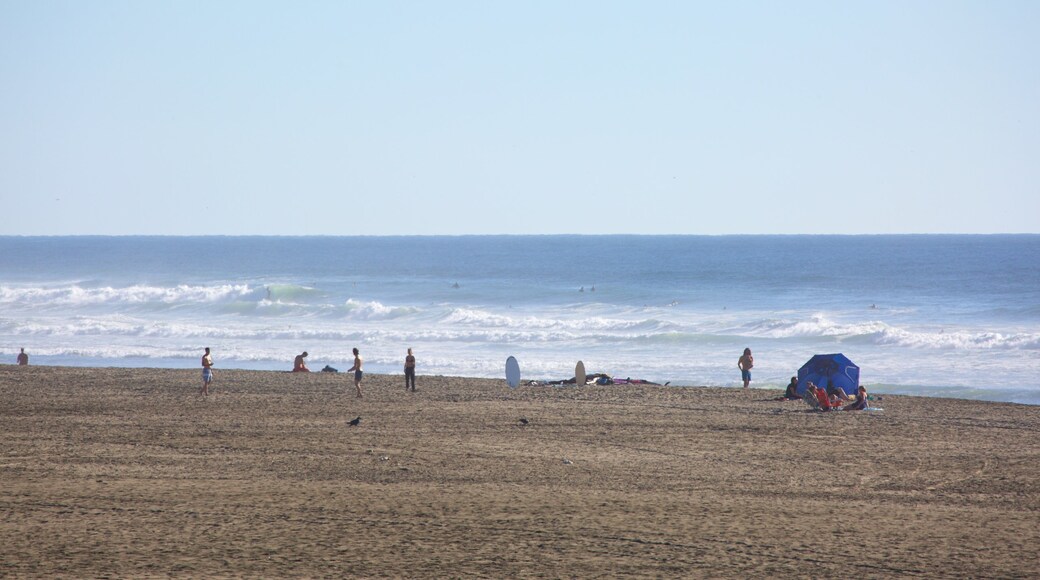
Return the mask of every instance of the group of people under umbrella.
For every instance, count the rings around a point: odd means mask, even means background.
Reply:
[[[792,378],[782,398],[786,400],[802,399],[812,407],[821,411],[842,410],[847,411],[864,410],[868,408],[868,398],[866,388],[859,384],[859,367],[841,353],[815,355],[799,369],[797,376]]]

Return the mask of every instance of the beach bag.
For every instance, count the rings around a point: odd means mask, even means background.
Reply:
[[[334,373],[338,372],[338,370],[328,365],[326,365],[322,370],[321,372],[330,372]]]

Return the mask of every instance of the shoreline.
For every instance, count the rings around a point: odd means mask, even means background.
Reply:
[[[1031,405],[885,394],[883,413],[810,413],[803,403],[771,401],[779,392],[706,387],[682,388],[631,386],[508,389],[503,380],[419,375],[417,393],[405,393],[402,375],[365,374],[365,398],[356,399],[347,373],[217,370],[210,398],[195,395],[201,383],[199,370],[0,365],[0,473],[5,517],[0,524],[0,574],[17,577],[146,576],[220,576],[595,577],[899,576],[1030,577],[1040,566],[1040,413]]]
[[[959,386],[891,385],[866,383],[868,390],[872,395],[914,397],[929,399],[946,399],[1040,406],[1040,389],[986,388]],[[142,364],[102,365],[92,361],[86,361],[82,364],[54,364],[47,361],[46,355],[37,355],[34,359],[34,367],[44,367],[86,369],[103,369],[166,370],[193,370],[198,368],[198,359],[166,359],[158,361],[141,358]],[[252,372],[290,372],[291,364],[280,362],[271,362],[267,364],[255,364],[253,368],[245,366],[227,367],[220,370]],[[686,384],[681,380],[673,380],[667,386],[681,388],[706,388],[739,390],[740,386],[730,386],[695,384]],[[750,389],[760,392],[777,390],[782,393],[787,384],[768,384],[760,387],[753,382]],[[502,377],[487,377],[456,375],[435,375],[463,380],[503,380]],[[371,374],[403,377],[403,373],[384,372],[380,372]],[[336,363],[342,368],[349,368],[350,360]],[[531,379],[525,376],[523,380],[547,381],[546,377]],[[0,367],[17,365],[9,363],[0,363]],[[230,361],[246,365],[248,361]],[[320,368],[314,368],[311,372],[320,372]],[[556,377],[561,380],[567,377]]]

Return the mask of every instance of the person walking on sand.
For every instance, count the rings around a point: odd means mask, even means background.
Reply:
[[[745,348],[742,356],[738,360],[737,366],[741,371],[744,389],[748,389],[751,379],[751,375],[750,371],[754,365],[753,357],[750,348]]]
[[[361,383],[363,376],[362,359],[359,353],[359,349],[355,347],[352,351],[354,355],[354,364],[347,372],[353,371],[357,397],[362,398],[362,390]]]
[[[413,353],[412,348],[408,348],[404,366],[405,382],[406,391],[409,391],[409,384],[412,392],[416,392],[415,381],[415,366],[416,362]]]
[[[20,348],[20,352],[17,356],[17,364],[20,366],[27,366],[29,363],[29,359],[28,355],[24,352],[24,347]]]
[[[209,386],[213,379],[213,374],[212,370],[213,362],[209,347],[205,347],[205,353],[201,360],[203,385],[198,394],[209,395]]]
[[[295,357],[292,372],[310,372],[305,363],[305,358],[309,355],[305,350],[303,353]]]

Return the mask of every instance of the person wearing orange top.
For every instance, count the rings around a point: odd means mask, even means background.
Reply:
[[[816,397],[819,403],[821,410],[826,412],[831,410],[838,407],[836,404],[832,403],[830,397],[825,388],[818,386],[816,388]]]

